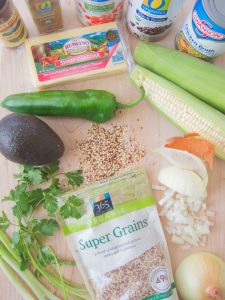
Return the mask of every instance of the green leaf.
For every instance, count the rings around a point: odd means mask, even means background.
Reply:
[[[35,276],[38,280],[42,275],[42,273],[38,270],[36,269],[34,273]]]
[[[45,267],[49,265],[50,264],[55,264],[55,260],[53,255],[49,247],[50,246],[44,245],[39,248],[37,258],[40,263],[41,263],[41,265]]]
[[[19,182],[28,184],[37,185],[47,180],[46,175],[42,170],[41,167],[31,166],[23,165],[19,165],[20,173],[15,175],[15,177]]]
[[[43,166],[35,166],[19,165],[20,173],[15,175],[15,177],[19,182],[34,185],[38,185],[44,182],[47,182],[53,174],[59,170],[59,161]]]
[[[37,185],[41,184],[44,180],[42,173],[39,169],[32,169],[34,170],[29,170],[27,174],[28,181],[30,184]]]
[[[81,208],[80,206],[83,205],[84,201],[81,199],[75,196],[70,196],[72,197],[69,197],[65,204],[61,207],[59,213],[61,217],[65,219],[71,217],[78,219],[84,214],[84,212]]]
[[[20,240],[20,233],[18,232],[13,232],[12,237],[12,241],[13,245],[17,245],[16,246],[19,244]]]
[[[2,215],[0,217],[0,229],[4,230],[5,231],[9,228],[10,224],[10,222],[5,212],[3,211],[2,210]]]
[[[57,198],[55,195],[50,194],[46,192],[44,192],[44,200],[43,205],[46,210],[47,210],[49,214],[53,214],[56,213],[57,209],[58,209],[58,205]]]
[[[43,190],[41,189],[35,189],[33,190],[32,190],[28,192],[27,191],[28,196],[28,200],[29,204],[31,204],[33,208],[34,208],[43,202],[44,198],[43,194]]]
[[[16,201],[16,205],[13,208],[13,213],[15,217],[21,218],[23,216],[29,215],[27,214],[30,213],[32,208],[28,201],[28,194],[24,192],[24,193],[21,194],[19,199]]]
[[[3,201],[16,201],[20,196],[22,194],[26,191],[27,187],[28,186],[24,183],[20,183],[22,184],[18,184],[15,188],[10,191],[9,195],[4,198]]]
[[[29,261],[25,260],[27,261],[23,260],[22,260],[20,264],[20,268],[22,272],[23,271],[27,269],[29,265]]]
[[[44,199],[43,195],[43,191],[40,189],[34,189],[36,190],[29,191],[25,191],[18,194],[16,200],[16,204],[13,208],[13,214],[19,218],[22,218],[20,217],[31,215],[33,211],[38,205],[42,203]]]
[[[55,161],[57,162],[54,162],[50,164],[46,165],[43,167],[45,172],[48,174],[48,177],[53,175],[54,174],[58,171],[59,171],[59,161]]]
[[[66,176],[68,180],[68,184],[74,187],[75,186],[79,186],[83,183],[84,179],[82,175],[82,171],[80,170],[76,170],[78,171],[73,171],[65,173],[65,177]]]
[[[57,221],[56,221],[52,219],[43,219],[39,221],[39,224],[37,224],[36,230],[40,231],[41,234],[45,236],[52,236],[58,227],[58,225]]]
[[[56,196],[61,194],[65,191],[60,187],[60,183],[58,178],[53,178],[51,182],[51,184],[47,190],[46,188],[46,193],[48,193]]]
[[[28,233],[24,231],[20,232],[13,232],[11,242],[11,247],[15,250],[16,254],[20,256],[21,260],[20,267],[21,270],[25,270],[28,266],[28,264],[30,260],[30,258],[24,246],[24,242],[29,246],[33,248],[34,248],[36,241],[34,237],[33,237]],[[23,230],[26,228],[22,226],[21,230]]]

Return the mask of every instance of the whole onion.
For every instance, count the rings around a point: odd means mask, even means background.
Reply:
[[[210,253],[206,252],[199,252],[189,256],[184,259],[178,267],[175,274],[175,279],[176,285],[179,295],[182,300],[225,300],[225,262],[218,257]]]

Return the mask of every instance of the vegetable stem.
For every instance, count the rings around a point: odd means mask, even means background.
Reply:
[[[15,274],[10,267],[4,260],[0,255],[0,266],[2,270],[5,274],[7,277],[15,287],[20,294],[22,295],[25,300],[35,300],[35,299],[25,287],[22,283],[15,275]]]
[[[60,280],[62,284],[63,292],[65,300],[67,300],[68,299],[67,292],[65,288],[64,278],[63,278],[59,264],[59,263],[52,249],[50,248],[52,247],[48,247],[48,248],[50,251],[55,261],[58,272],[60,279]]]
[[[145,91],[143,87],[140,87],[139,90],[141,94],[138,98],[131,102],[127,104],[125,104],[117,102],[117,109],[127,109],[131,108],[135,106],[142,101],[145,97]]]
[[[36,262],[31,253],[29,248],[24,240],[23,239],[24,246],[27,252],[34,267],[52,284],[58,288],[63,289],[63,286],[61,281],[51,274],[51,275],[42,268],[38,262]],[[73,287],[66,284],[64,284],[64,287],[67,293],[68,292],[70,294],[75,295],[81,298],[86,299],[87,299],[87,294],[85,290],[74,288]]]
[[[8,251],[12,256],[18,263],[21,261],[20,257],[17,255],[15,251],[12,247],[10,243],[10,241],[8,237],[3,230],[0,229],[0,240],[4,246],[5,246]]]
[[[36,285],[36,284],[31,277],[27,274],[27,270],[21,271],[20,268],[15,260],[11,256],[5,247],[1,244],[0,245],[0,254],[3,259],[7,262],[10,267],[16,271],[19,276],[20,274],[20,276],[32,290],[39,300],[45,300],[46,298],[42,291]]]
[[[60,300],[60,299],[49,291],[44,285],[40,283],[29,269],[22,271],[18,268],[16,268],[16,270],[13,268],[23,279],[30,287],[31,288],[33,289],[33,286],[35,286],[44,293],[49,300]],[[8,238],[4,232],[0,230],[0,240],[5,242],[4,245],[5,246],[9,253],[8,254],[5,249],[5,252],[2,244],[1,246],[0,244],[0,251],[2,251],[6,254],[7,253],[8,258],[8,260],[16,259],[15,260],[18,264],[22,261],[21,260],[13,251],[11,253],[10,250],[12,250],[12,249]],[[13,253],[14,255],[13,259],[12,257],[11,259],[9,255]],[[19,270],[19,272],[16,271]],[[31,285],[32,282],[32,287]]]

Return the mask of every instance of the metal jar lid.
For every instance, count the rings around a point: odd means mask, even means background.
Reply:
[[[223,28],[225,28],[225,1],[223,0],[201,0],[204,8],[207,14],[214,23]]]

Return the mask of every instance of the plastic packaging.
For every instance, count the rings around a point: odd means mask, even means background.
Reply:
[[[26,0],[27,4],[32,16],[35,23],[38,29],[41,34],[53,32],[63,29],[63,22],[61,9],[60,2],[59,0],[51,0],[47,1],[37,0]]]
[[[190,14],[188,16],[181,30],[177,35],[176,40],[176,48],[181,51],[202,59],[209,61],[213,60],[216,56],[220,55],[225,52],[225,1],[217,0],[198,0]]]
[[[70,218],[62,222],[62,229],[68,241],[72,254],[83,277],[89,292],[93,300],[150,299],[157,299],[178,300],[173,278],[167,246],[156,208],[145,172],[143,168],[137,168],[102,182],[94,184],[80,190],[67,194],[59,200],[63,205],[65,199],[72,195],[82,199],[84,203],[85,214],[79,219]]]
[[[17,47],[22,44],[28,35],[28,32],[16,8],[12,2],[8,0],[0,0],[0,40],[3,41],[6,47]]]
[[[100,24],[117,21],[118,20],[122,18],[123,12],[124,0],[75,0],[76,3],[77,13],[82,24],[89,26],[93,25]]]
[[[184,0],[134,0],[136,1],[129,0],[129,5],[127,13],[127,24],[129,29],[134,35],[142,40],[151,41],[156,41],[162,39],[168,32],[175,19],[178,14]]]
[[[31,66],[33,77],[37,88],[42,89],[52,86],[63,84],[68,82],[88,79],[121,73],[127,70],[127,64],[121,35],[118,27],[116,23],[108,23],[108,24],[79,28],[67,31],[29,39],[26,41],[26,45]]]

